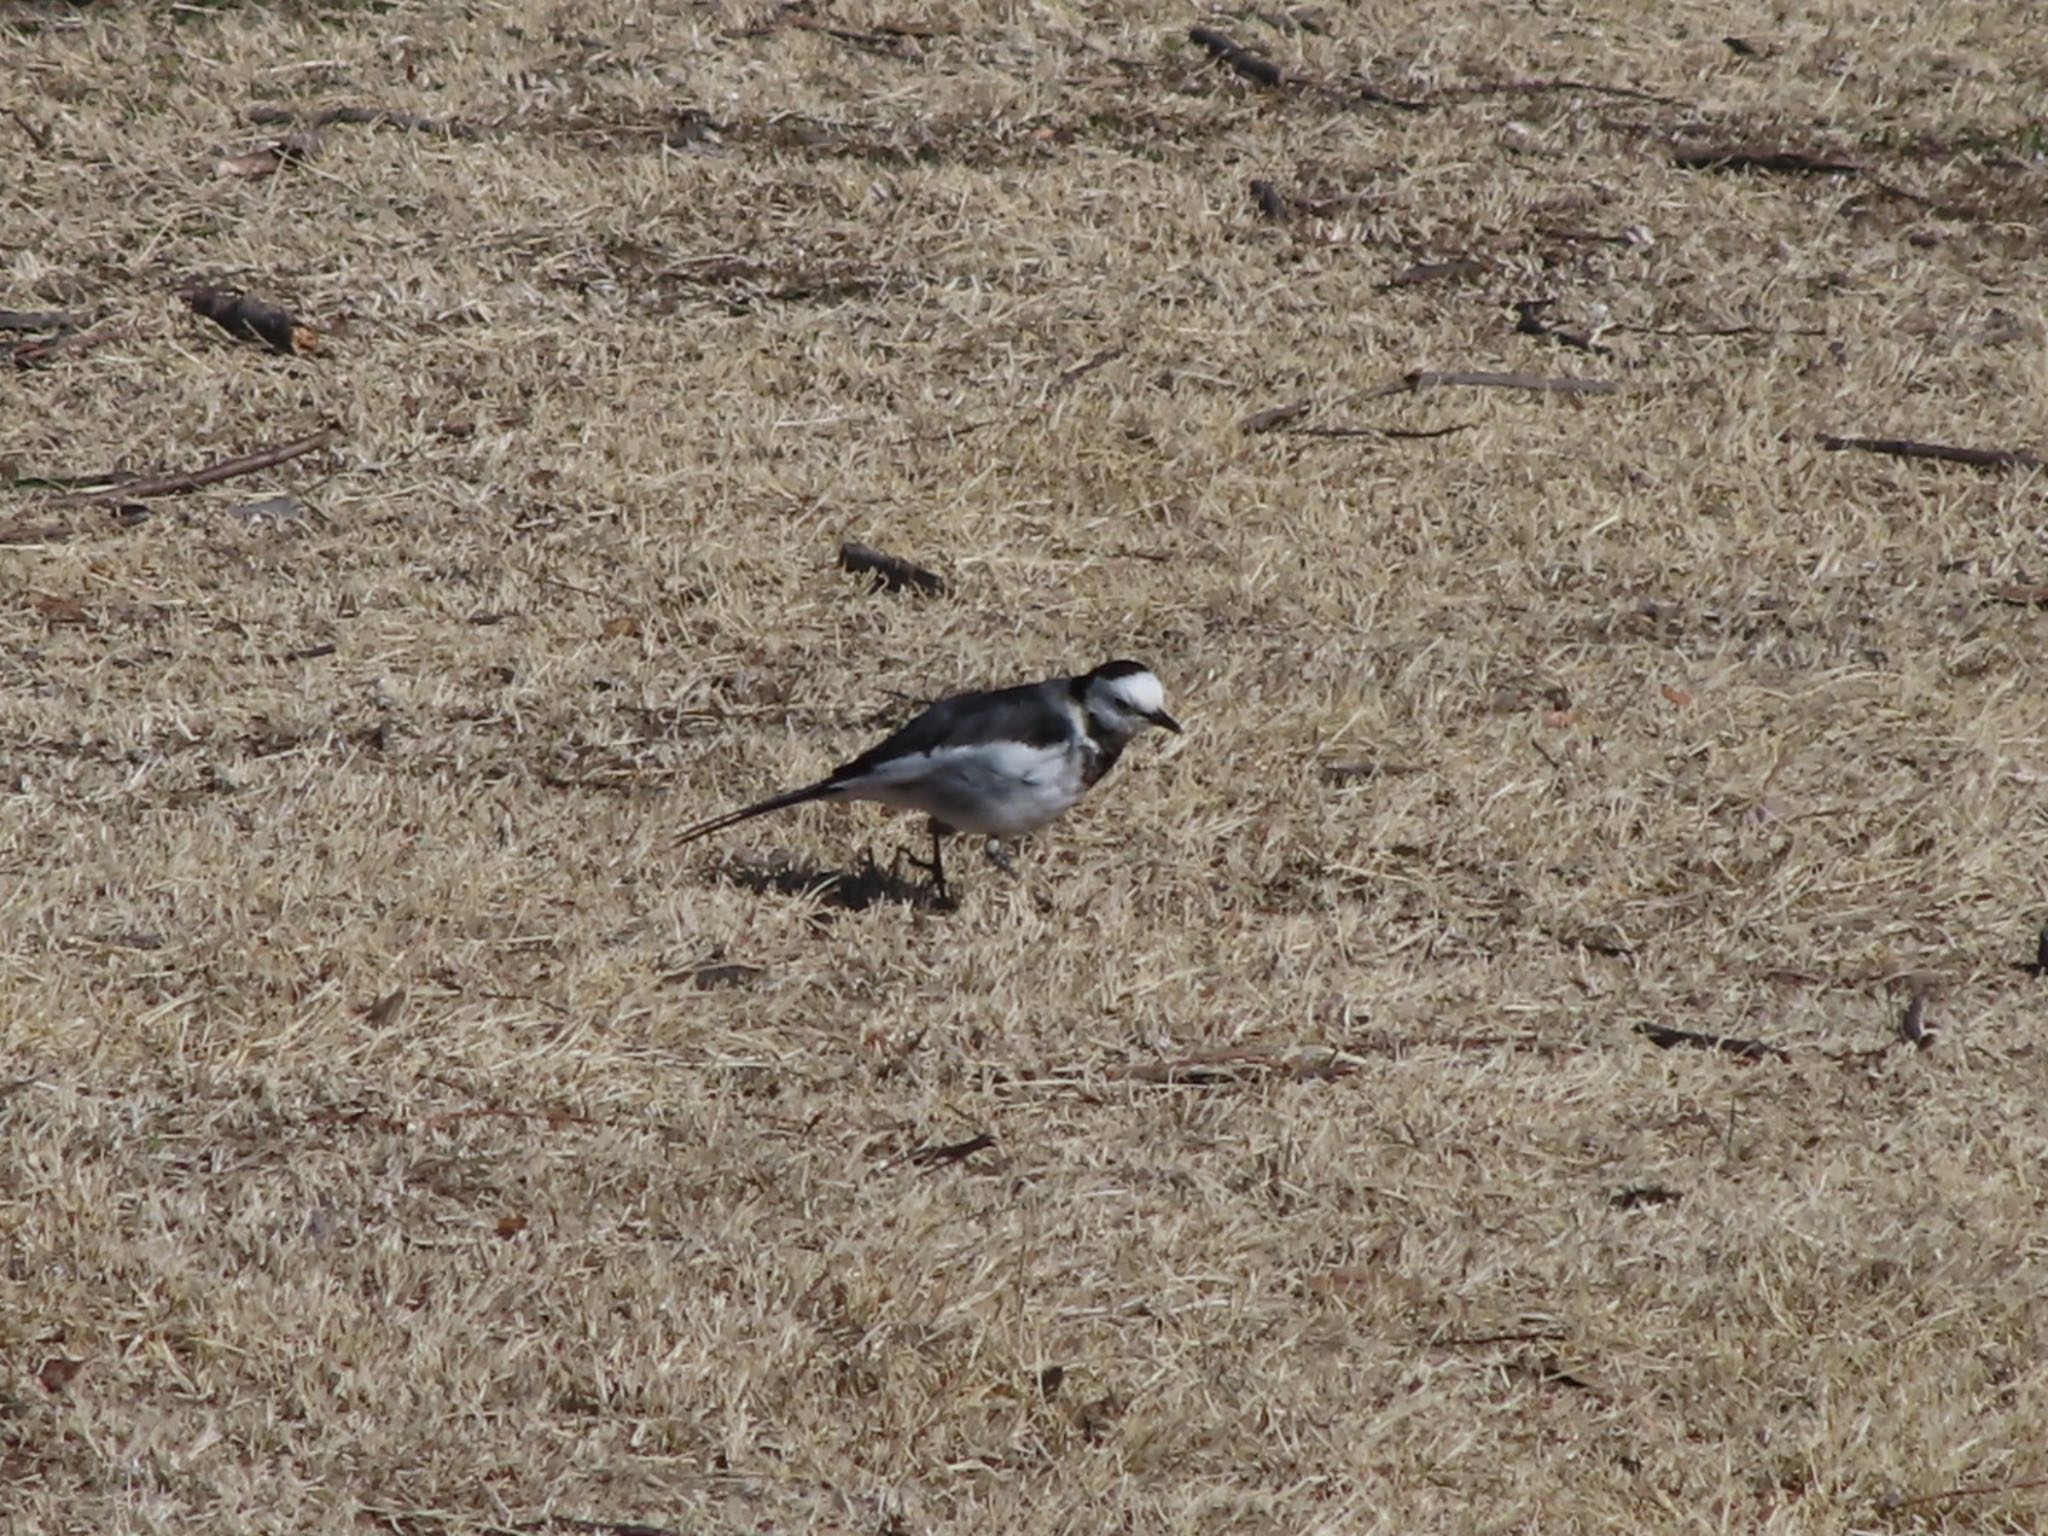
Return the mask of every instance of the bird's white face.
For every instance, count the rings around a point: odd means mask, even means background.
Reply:
[[[1119,735],[1128,737],[1154,725],[1179,733],[1181,727],[1165,709],[1163,687],[1156,676],[1148,670],[1095,679],[1089,686],[1087,702],[1090,714],[1105,727]]]

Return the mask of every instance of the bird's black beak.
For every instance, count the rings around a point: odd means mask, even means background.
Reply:
[[[1167,712],[1162,709],[1151,713],[1148,717],[1153,723],[1176,734],[1183,734],[1181,725]]]

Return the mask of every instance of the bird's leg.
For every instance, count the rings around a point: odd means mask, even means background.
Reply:
[[[942,851],[942,839],[949,829],[934,817],[928,821],[932,837],[932,857],[928,864],[913,860],[931,876],[935,902],[941,906],[950,906],[951,900],[943,868]]]
[[[985,845],[985,855],[989,862],[1005,874],[1014,879],[1018,877],[1018,873],[1012,852],[998,838],[989,838]]]

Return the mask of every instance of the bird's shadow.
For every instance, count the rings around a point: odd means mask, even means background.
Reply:
[[[837,870],[795,859],[780,859],[755,865],[727,865],[722,877],[757,894],[813,897],[829,908],[860,912],[884,903],[899,903],[947,914],[958,909],[954,898],[941,900],[927,878],[907,878],[898,868],[879,865],[868,852],[850,869]]]

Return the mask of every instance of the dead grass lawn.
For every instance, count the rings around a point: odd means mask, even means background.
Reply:
[[[1817,433],[2043,451],[2047,60],[2027,6],[1685,4],[1319,6],[1307,19],[1154,5],[399,3],[4,6],[0,304],[109,328],[10,371],[0,402],[0,1361],[0,1504],[20,1532],[2038,1531],[2048,1519],[2048,1096],[2033,936],[2048,910],[2045,476],[1824,449]],[[919,830],[870,810],[803,812],[676,852],[677,827],[830,766],[929,695],[1129,656],[1155,664],[1190,734],[1150,740],[1008,880],[963,856],[961,910],[928,911],[883,878]],[[333,447],[127,512],[63,492],[206,465],[336,423]],[[242,285],[321,328],[310,357],[232,340],[178,303],[188,282]],[[935,565],[951,596],[879,595],[833,567],[846,536]],[[1380,386],[1416,369],[1614,381],[1615,394]],[[253,178],[217,168],[345,105],[313,156]],[[1209,63],[1186,28],[1212,24],[1290,75],[1269,89]],[[1651,1045],[1642,1024],[1766,1041],[1782,1056]],[[1937,1044],[1896,1043],[1916,987]],[[1702,146],[1781,159],[1684,169]]]

